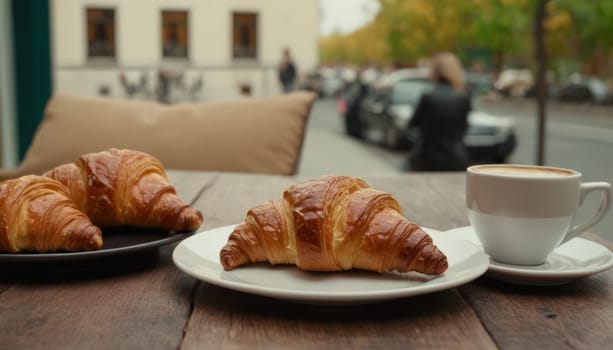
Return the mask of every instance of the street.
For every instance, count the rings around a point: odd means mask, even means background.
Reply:
[[[582,172],[584,181],[605,181],[613,184],[613,107],[553,104],[548,107],[545,164],[549,165],[574,169]],[[341,118],[336,110],[336,102],[332,99],[323,99],[315,104],[311,113],[298,175],[307,176],[315,176],[332,173],[360,176],[400,172],[406,156],[405,152],[390,152],[381,147],[356,140],[345,135]],[[521,101],[506,100],[482,102],[478,108],[494,115],[515,117],[518,143],[509,163],[532,164],[536,163],[537,132],[536,107],[533,101]],[[590,230],[613,242],[613,212],[609,211],[608,216]],[[588,196],[577,216],[577,220],[584,220],[597,209],[599,199],[597,193]]]

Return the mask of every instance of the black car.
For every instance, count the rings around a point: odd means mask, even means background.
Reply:
[[[367,96],[370,89],[370,86],[358,80],[355,80],[344,87],[339,94],[337,101],[337,105],[339,112],[343,118],[345,131],[350,136],[361,139],[362,137],[362,132],[361,123],[359,119],[360,111],[364,97]]]
[[[609,91],[607,85],[604,81],[594,78],[587,78],[578,80],[572,81],[561,87],[557,95],[558,99],[562,102],[594,103],[597,104],[613,104],[613,96]]]
[[[408,130],[408,124],[412,116],[414,109],[422,94],[434,88],[426,70],[404,70],[394,73],[381,81],[375,86],[369,87],[360,95],[354,92],[344,99],[347,106],[342,114],[345,120],[347,133],[370,142],[382,144],[389,149],[409,149],[417,137]],[[496,117],[480,111],[472,111],[469,116],[469,127],[463,141],[468,149],[473,160],[496,162],[504,162],[515,148],[515,123],[513,119],[508,117]]]

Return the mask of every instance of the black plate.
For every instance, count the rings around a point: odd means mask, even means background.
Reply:
[[[103,248],[95,251],[71,252],[37,253],[24,252],[22,253],[0,253],[0,262],[48,262],[90,259],[141,252],[153,249],[179,241],[193,234],[194,232],[177,232],[142,230],[131,228],[103,230]]]

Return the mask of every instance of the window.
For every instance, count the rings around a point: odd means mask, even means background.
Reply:
[[[87,34],[88,58],[103,57],[115,58],[115,9],[86,8],[87,24]]]
[[[188,58],[188,15],[187,11],[162,11],[162,26],[161,30],[162,50],[162,56],[165,58]]]
[[[392,88],[391,99],[393,104],[404,104],[417,105],[422,94],[429,91],[434,87],[430,80],[410,79],[412,80],[402,80],[397,82]]]
[[[253,13],[233,13],[233,58],[257,58],[257,14]]]

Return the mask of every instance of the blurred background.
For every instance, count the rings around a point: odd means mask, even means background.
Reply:
[[[299,173],[308,177],[332,172],[360,175],[402,172],[416,137],[406,129],[420,95],[432,89],[429,74],[430,57],[437,52],[454,52],[461,60],[473,107],[464,141],[473,163],[493,162],[538,163],[573,168],[582,172],[586,181],[613,181],[613,0],[296,0],[0,0],[0,166],[13,168],[22,159],[41,120],[46,102],[53,94],[64,93],[157,101],[166,104],[223,100],[274,95],[285,91],[279,75],[286,51],[294,67],[287,90],[309,90],[320,96],[311,113]],[[546,118],[542,135],[539,131],[540,109],[537,101],[539,64],[545,67],[543,83]],[[613,241],[613,219],[611,214],[593,230]],[[542,23],[543,55],[539,56],[537,23]],[[592,211],[595,200],[588,200],[586,211]]]

